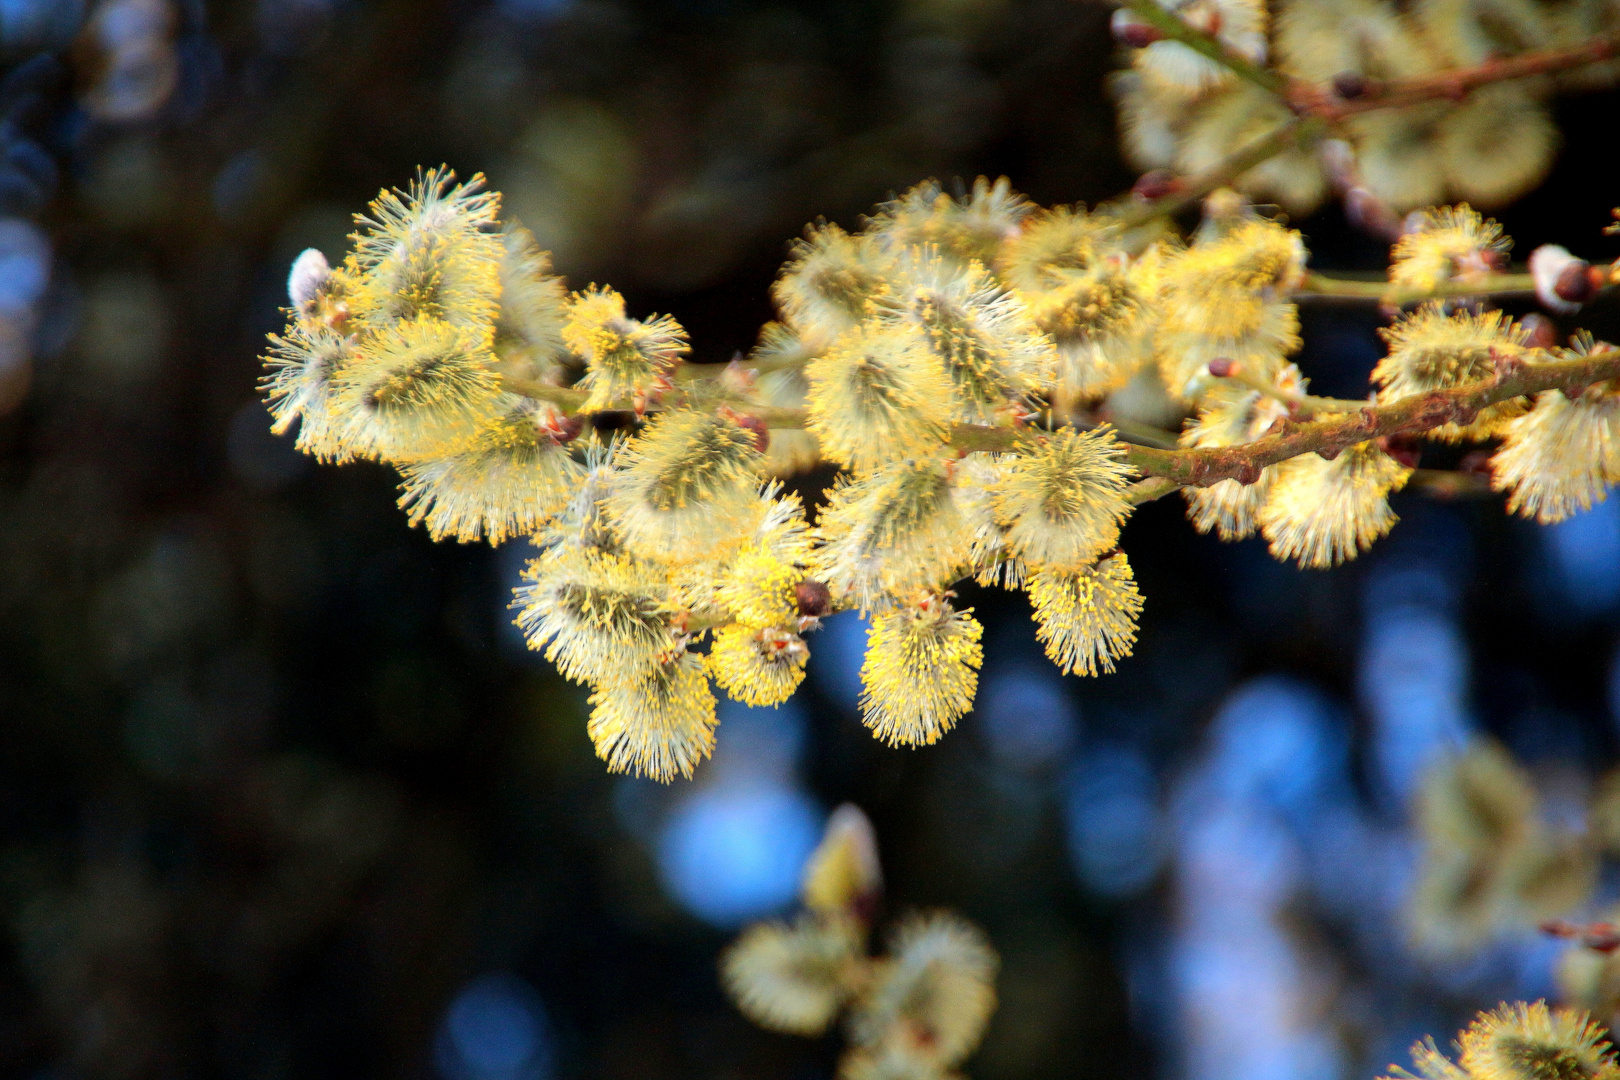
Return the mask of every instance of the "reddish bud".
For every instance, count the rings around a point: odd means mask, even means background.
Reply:
[[[1209,361],[1208,368],[1210,375],[1219,378],[1225,378],[1231,376],[1237,369],[1236,363],[1229,358],[1219,357]]]
[[[755,440],[755,449],[762,454],[769,448],[769,431],[765,421],[755,416],[738,412],[722,404],[717,410],[718,413],[742,428],[753,433]]]
[[[1171,196],[1183,188],[1182,180],[1167,170],[1157,169],[1143,174],[1132,187],[1132,193],[1139,198],[1152,201]]]
[[[821,618],[831,612],[831,595],[827,585],[817,580],[805,579],[794,586],[795,597],[799,613],[803,617]]]
[[[1582,260],[1575,260],[1561,270],[1556,279],[1553,288],[1554,294],[1560,299],[1570,303],[1583,304],[1590,300],[1597,290],[1593,283],[1589,273],[1591,266]]]
[[[1384,451],[1404,467],[1414,469],[1418,467],[1423,445],[1413,437],[1405,435],[1392,435],[1380,438],[1378,442]]]
[[[1363,74],[1353,71],[1344,71],[1334,76],[1331,82],[1334,93],[1343,100],[1355,100],[1365,96],[1370,87],[1367,79]]]
[[[1459,461],[1456,471],[1467,475],[1488,476],[1492,475],[1491,464],[1492,451],[1480,449],[1471,451]]]
[[[1344,200],[1345,214],[1350,223],[1361,230],[1381,239],[1393,242],[1403,231],[1403,221],[1385,202],[1363,186],[1355,185],[1347,190]]]
[[[1142,48],[1164,39],[1164,33],[1125,8],[1115,10],[1110,25],[1113,37],[1119,44],[1132,48]]]
[[[1555,347],[1558,341],[1558,332],[1555,323],[1547,317],[1539,313],[1531,313],[1520,319],[1520,325],[1526,335],[1525,345],[1534,349],[1549,349]]]

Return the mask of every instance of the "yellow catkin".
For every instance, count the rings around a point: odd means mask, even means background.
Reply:
[[[581,411],[591,412],[614,408],[643,408],[688,348],[686,333],[671,316],[655,316],[645,321],[628,318],[623,297],[610,288],[593,286],[569,298],[561,337],[571,349],[586,360],[586,372],[577,387],[590,393]]]
[[[1494,272],[1505,263],[1512,242],[1494,220],[1486,219],[1465,203],[1454,207],[1431,208],[1416,215],[1416,228],[1403,234],[1391,250],[1390,280],[1394,285],[1421,290],[1432,290],[1445,283],[1474,280]]]
[[[779,705],[790,697],[804,679],[809,652],[803,640],[792,630],[776,626],[755,627],[738,623],[716,629],[708,660],[709,670],[720,687],[733,699],[755,707]]]
[[[1546,524],[1560,521],[1605,499],[1609,487],[1620,479],[1620,395],[1611,383],[1603,383],[1588,389],[1572,401],[1556,389],[1539,394],[1529,412],[1506,423],[1503,445],[1492,458],[1493,487],[1510,491],[1507,509]]]
[[[412,525],[425,525],[433,539],[453,538],[464,542],[484,539],[496,545],[510,537],[531,534],[565,506],[583,477],[584,470],[541,424],[551,408],[509,395],[498,418],[479,431],[468,448],[447,456],[401,465],[402,493],[398,502]]]
[[[916,336],[896,327],[873,323],[848,332],[807,368],[809,429],[828,458],[858,472],[868,472],[892,461],[937,454],[943,447],[952,415],[958,410],[950,382],[937,357]]]
[[[1132,470],[1123,462],[1123,450],[1111,428],[1080,432],[1070,428],[1033,438],[1001,461],[1001,473],[991,490],[996,518],[1005,526],[1008,544],[1015,556],[1032,566],[1066,570],[1082,568],[1117,543],[1120,526],[1131,511],[1123,496]]]
[[[661,413],[621,452],[604,505],[625,547],[639,557],[672,565],[707,559],[749,535],[764,509],[757,495],[760,458],[754,433],[723,416],[686,409]]]
[[[853,991],[848,978],[857,968],[863,935],[853,919],[806,913],[792,923],[762,922],[749,927],[720,957],[722,983],[743,1014],[769,1030],[812,1036],[824,1032]]]
[[[1563,1008],[1551,1009],[1543,1002],[1504,1004],[1497,1009],[1480,1015],[1460,1036],[1460,1065],[1475,1080],[1612,1080],[1619,1073],[1605,1028],[1583,1012]]]
[[[863,722],[882,740],[892,745],[921,745],[935,742],[971,708],[982,657],[982,628],[967,611],[957,612],[943,597],[927,596],[919,601],[875,616],[869,629],[866,654],[861,671],[863,689],[860,698]]]
[[[1498,359],[1510,359],[1524,353],[1525,331],[1500,311],[1448,313],[1439,302],[1429,302],[1379,333],[1388,344],[1388,353],[1373,370],[1372,379],[1381,387],[1380,400],[1393,400],[1437,389],[1454,387],[1495,378]],[[1500,432],[1503,424],[1526,411],[1524,400],[1515,398],[1486,407],[1470,425],[1446,424],[1429,431],[1430,437],[1451,441],[1485,438]]]
[[[815,576],[829,586],[834,597],[864,610],[917,592],[944,588],[963,574],[971,554],[971,538],[953,494],[950,472],[941,461],[903,461],[857,481],[840,480],[832,490],[830,501],[820,516],[819,528],[824,542],[810,560]]]
[[[896,1051],[936,1070],[958,1064],[977,1047],[996,1004],[995,979],[1000,960],[981,931],[952,912],[937,911],[912,914],[900,923],[891,937],[889,959],[851,1017],[851,1040],[862,1049]]]
[[[1122,553],[1107,557],[1090,567],[1077,571],[1050,570],[1033,572],[1025,583],[1037,625],[1037,638],[1064,674],[1094,675],[1115,670],[1116,661],[1130,655],[1137,636],[1137,621],[1144,606],[1127,559]]]
[[[1304,568],[1326,568],[1354,558],[1391,529],[1398,519],[1388,504],[1388,494],[1403,487],[1412,472],[1372,443],[1362,443],[1343,451],[1330,462],[1311,452],[1279,464],[1277,477],[1259,513],[1259,524],[1276,559],[1295,559]]]
[[[639,670],[626,670],[599,685],[588,701],[594,707],[586,729],[598,753],[612,772],[626,772],[663,782],[692,775],[697,765],[713,751],[716,701],[709,688],[702,657],[686,653]]]

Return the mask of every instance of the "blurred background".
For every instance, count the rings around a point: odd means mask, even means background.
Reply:
[[[1620,500],[1550,529],[1503,518],[1499,502],[1397,498],[1402,524],[1366,558],[1333,572],[1303,572],[1192,532],[1173,497],[1139,511],[1124,537],[1148,602],[1140,648],[1113,677],[1064,680],[1040,656],[1022,597],[963,590],[988,625],[978,711],[935,748],[885,749],[855,719],[861,623],[847,613],[813,638],[810,683],[779,711],[723,707],[718,752],[693,781],[666,786],[607,775],[584,734],[585,696],[524,647],[506,607],[526,550],[433,545],[394,508],[394,477],[380,466],[316,467],[272,435],[254,387],[265,332],[279,328],[288,263],[306,245],[340,256],[351,213],[423,164],[486,172],[575,286],[610,280],[639,312],[673,312],[693,333],[696,360],[723,361],[752,345],[786,241],[819,214],[844,223],[920,179],[1005,175],[1040,203],[1102,200],[1129,186],[1104,81],[1114,62],[1104,6],[1054,0],[0,0],[0,1029],[0,1075],[42,1079],[182,1077],[494,1080],[829,1077],[838,1047],[754,1030],[721,995],[715,955],[745,922],[792,906],[800,867],[832,806],[854,800],[874,817],[890,884],[886,910],[950,905],[984,926],[1002,954],[1001,1007],[969,1072],[982,1080],[1071,1077],[1296,1080],[1365,1077],[1500,998],[1551,995],[1557,945],[1525,935],[1451,965],[1414,957],[1401,922],[1416,859],[1410,798],[1426,767],[1480,732],[1498,735],[1568,813],[1620,749]],[[1609,260],[1611,94],[1562,101],[1566,147],[1548,184],[1500,216],[1523,254],[1549,240]],[[1322,394],[1360,396],[1379,349],[1370,305],[1307,305],[1302,367]],[[1300,223],[1322,268],[1379,269],[1386,252],[1331,207]],[[1613,312],[1599,303],[1580,322],[1613,337]]]

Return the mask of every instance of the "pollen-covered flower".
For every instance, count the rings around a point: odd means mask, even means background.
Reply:
[[[1299,348],[1297,309],[1283,298],[1303,277],[1304,253],[1299,234],[1268,221],[1243,219],[1216,238],[1199,242],[1165,265],[1161,297],[1163,350],[1169,362],[1165,374],[1172,391],[1195,398],[1205,382],[1209,361],[1223,357],[1266,373],[1281,367],[1283,358]]]
[[[738,622],[754,627],[785,625],[796,615],[795,587],[804,577],[803,570],[790,561],[783,559],[765,542],[739,552],[726,569],[716,592],[716,599]]]
[[[1064,674],[1078,673],[1089,676],[1114,671],[1116,661],[1129,655],[1137,637],[1137,622],[1144,605],[1125,554],[1116,553],[1080,570],[1035,570],[1025,583],[1037,625],[1037,638]]]
[[[1235,148],[1253,145],[1293,118],[1293,112],[1274,93],[1241,80],[1186,109],[1186,118],[1175,159],[1176,171],[1189,176],[1205,175],[1222,167]],[[1328,194],[1328,180],[1315,149],[1303,145],[1277,154],[1231,180],[1232,187],[1258,201],[1276,202],[1293,214],[1304,215],[1317,207]]]
[[[870,305],[886,293],[892,265],[888,253],[870,236],[851,236],[835,224],[823,224],[807,228],[806,237],[794,243],[791,255],[771,291],[785,321],[802,337],[820,347],[864,320],[870,312]]]
[[[1560,521],[1605,499],[1609,487],[1620,479],[1620,389],[1607,382],[1590,387],[1572,401],[1557,389],[1540,393],[1529,412],[1506,423],[1503,445],[1492,458],[1493,486],[1498,490],[1509,490],[1508,509],[1546,524]]]
[[[566,348],[562,333],[566,315],[567,291],[562,279],[551,274],[550,255],[539,248],[532,234],[520,225],[508,224],[501,235],[503,250],[499,269],[500,305],[495,327],[494,348],[502,358],[523,360],[537,376],[559,362]]]
[[[597,752],[612,772],[626,772],[667,783],[676,776],[690,777],[697,765],[713,751],[716,701],[708,685],[703,658],[682,651],[671,658],[637,669],[625,669],[599,685],[588,701],[594,707],[586,729]]]
[[[898,259],[893,291],[877,306],[885,321],[914,333],[937,358],[955,391],[958,408],[956,419],[966,422],[992,424],[1005,416],[1013,399],[1035,389],[1050,372],[1053,359],[1052,342],[1038,329],[1022,301],[1003,291],[977,261],[965,265],[944,259],[935,247],[910,250]]]
[[[453,186],[454,173],[443,168],[420,174],[406,192],[384,191],[370,204],[369,215],[358,215],[354,257],[359,282],[351,307],[369,329],[384,330],[396,323],[423,320],[446,323],[473,336],[477,346],[487,347],[500,298],[499,268],[503,251],[501,237],[493,231],[500,203],[498,194],[482,190],[483,175]]]
[[[640,558],[675,564],[714,557],[715,549],[729,546],[753,530],[763,509],[756,495],[758,483],[755,471],[760,459],[753,433],[726,417],[682,409],[658,415],[624,450],[604,504],[626,548]]]
[[[793,630],[780,626],[753,626],[735,622],[716,630],[708,659],[709,670],[720,687],[733,699],[755,707],[779,705],[791,696],[803,680],[809,652],[802,638]]]
[[[1276,421],[1287,416],[1286,406],[1277,399],[1240,385],[1219,385],[1205,395],[1201,412],[1179,438],[1182,445],[1195,448],[1240,445],[1262,437]],[[1228,478],[1207,487],[1187,487],[1182,489],[1188,503],[1188,517],[1200,532],[1216,531],[1222,540],[1232,541],[1249,537],[1258,527],[1258,515],[1277,476],[1276,465],[1263,468],[1255,482],[1246,485]],[[1290,364],[1280,370],[1273,383],[1283,392],[1302,393],[1305,383],[1296,365]]]
[[[1033,215],[1019,235],[1003,248],[998,267],[1002,279],[1020,295],[1037,326],[1052,338],[1059,358],[1058,380],[1071,397],[1096,396],[1122,381],[1129,373],[1130,338],[1142,322],[1147,298],[1130,271],[1130,263],[1120,242],[1119,227],[1100,215],[1087,215],[1082,208],[1059,207]]]
[[[792,923],[762,922],[749,927],[721,956],[721,975],[725,987],[743,1014],[769,1030],[812,1036],[824,1032],[852,993],[852,976],[860,963],[864,934],[854,919],[809,912]]]
[[[339,442],[357,454],[401,462],[459,451],[495,415],[502,392],[500,382],[490,365],[492,357],[477,335],[437,319],[423,318],[399,322],[365,338],[350,362],[340,366],[332,377],[328,399],[329,421]]]
[[[1390,279],[1393,285],[1428,291],[1450,282],[1466,282],[1488,276],[1505,264],[1512,243],[1495,220],[1486,219],[1465,203],[1455,207],[1432,208],[1415,214],[1415,227],[1403,234],[1393,247]]]
[[[1392,528],[1397,519],[1386,496],[1404,486],[1412,471],[1369,441],[1346,449],[1330,460],[1310,452],[1277,465],[1278,475],[1259,514],[1259,525],[1277,559],[1295,559],[1302,567],[1327,568],[1353,558]]]
[[[569,297],[562,337],[569,347],[586,360],[586,373],[576,386],[590,394],[581,411],[590,412],[630,406],[640,410],[657,391],[683,353],[688,351],[687,334],[671,316],[656,316],[644,321],[628,318],[623,297],[611,288],[593,286]]]
[[[995,979],[999,963],[995,952],[978,928],[949,912],[937,911],[910,915],[896,928],[889,946],[889,959],[883,965],[873,986],[863,995],[851,1017],[850,1032],[852,1042],[868,1051],[886,1048],[941,1068],[960,1063],[977,1047],[996,1004]]]
[[[802,892],[806,906],[813,910],[831,914],[854,911],[859,915],[882,892],[882,876],[874,830],[869,819],[856,805],[845,803],[837,808],[829,818],[820,843],[807,862],[803,874]]]
[[[443,457],[415,461],[400,466],[403,482],[399,506],[408,512],[411,525],[425,524],[432,538],[499,543],[512,536],[531,534],[567,504],[585,471],[556,439],[545,422],[557,416],[553,407],[508,394],[502,401],[499,416],[478,431],[466,448]]]
[[[1011,589],[1022,588],[1028,568],[1025,562],[1013,554],[1005,525],[996,515],[995,489],[1002,479],[1010,455],[976,452],[967,455],[955,464],[953,495],[971,541],[969,564],[977,584]]]
[[[924,181],[880,208],[878,214],[868,222],[866,232],[895,253],[909,247],[934,246],[947,258],[962,264],[976,261],[985,266],[993,264],[1001,244],[1018,233],[1021,221],[1035,208],[1021,195],[1013,191],[1006,176],[993,182],[982,176],[976,179],[971,193],[959,200],[944,193],[936,181]]]
[[[828,352],[809,364],[809,426],[827,457],[855,471],[867,472],[893,461],[937,453],[943,445],[956,406],[950,382],[935,354],[915,335],[897,327],[872,324],[858,328],[840,338]]]
[[[1438,123],[1432,151],[1440,159],[1450,193],[1483,207],[1501,207],[1534,188],[1546,177],[1561,139],[1547,106],[1521,83],[1508,81],[1480,87],[1447,110]]]
[[[929,594],[915,602],[874,616],[868,632],[867,649],[861,672],[863,690],[860,696],[862,719],[877,737],[893,746],[933,744],[971,708],[982,657],[982,626],[966,611],[956,612],[945,597]]]
[[[949,471],[943,462],[912,460],[898,463],[858,480],[839,479],[817,523],[824,541],[812,558],[813,574],[830,588],[834,597],[868,610],[891,598],[944,587],[960,576],[968,561],[971,541],[953,496]]]
[[[344,463],[355,455],[352,447],[341,438],[341,429],[332,418],[330,401],[334,376],[354,359],[352,338],[320,327],[307,329],[297,322],[288,328],[286,336],[270,335],[271,350],[264,360],[267,370],[259,385],[273,418],[272,431],[283,435],[296,420],[298,424],[297,449],[325,461]]]
[[[1514,1003],[1480,1015],[1460,1036],[1460,1064],[1474,1080],[1608,1080],[1620,1074],[1605,1028],[1581,1011],[1551,1008],[1539,1000],[1532,1004]]]
[[[1001,475],[992,490],[997,518],[1006,525],[1008,542],[1014,554],[1036,568],[1074,570],[1088,565],[1102,552],[1116,545],[1120,526],[1131,511],[1123,496],[1131,472],[1112,429],[1105,428],[1084,432],[1066,428],[1027,440],[1015,453],[1003,459]]]
[[[564,676],[575,681],[603,683],[646,668],[675,645],[664,582],[648,568],[626,557],[583,546],[563,543],[529,564],[523,575],[528,582],[514,592],[519,613],[515,621],[525,633],[530,649],[542,650]]]
[[[1374,369],[1371,379],[1382,387],[1381,400],[1394,400],[1435,389],[1455,387],[1495,377],[1497,359],[1515,357],[1524,351],[1525,331],[1499,310],[1448,313],[1439,302],[1429,302],[1380,333],[1388,345],[1388,353]],[[1505,422],[1527,411],[1525,400],[1514,398],[1487,407],[1470,425],[1446,424],[1431,430],[1429,436],[1450,441],[1484,438],[1498,433]]]

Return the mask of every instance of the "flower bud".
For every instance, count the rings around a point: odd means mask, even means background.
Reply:
[[[1208,365],[1209,374],[1217,378],[1225,378],[1231,376],[1236,369],[1236,365],[1233,360],[1223,357],[1218,357],[1211,360]]]
[[[1348,101],[1358,99],[1366,95],[1370,87],[1369,82],[1363,74],[1353,71],[1344,71],[1334,76],[1331,83],[1334,92],[1340,99]]]
[[[799,614],[804,617],[817,618],[826,616],[831,610],[831,594],[827,585],[817,580],[807,579],[798,583],[794,587],[795,598]]]
[[[1181,180],[1168,170],[1156,169],[1143,174],[1132,187],[1133,195],[1150,201],[1166,197],[1175,193],[1182,187]]]
[[[1557,345],[1558,339],[1557,327],[1552,320],[1538,313],[1530,313],[1520,320],[1520,326],[1525,331],[1525,346],[1534,349],[1549,349]]]
[[[1119,8],[1112,15],[1110,26],[1114,39],[1122,45],[1133,48],[1142,48],[1164,39],[1164,33],[1127,9]]]
[[[1577,311],[1594,293],[1588,273],[1589,264],[1575,257],[1566,249],[1557,245],[1546,244],[1537,248],[1530,256],[1529,268],[1534,279],[1538,300],[1548,309],[1561,314],[1569,314]]]
[[[292,306],[301,311],[305,310],[315,299],[331,272],[327,259],[319,249],[308,248],[297,257],[291,268],[288,280],[288,293]]]

